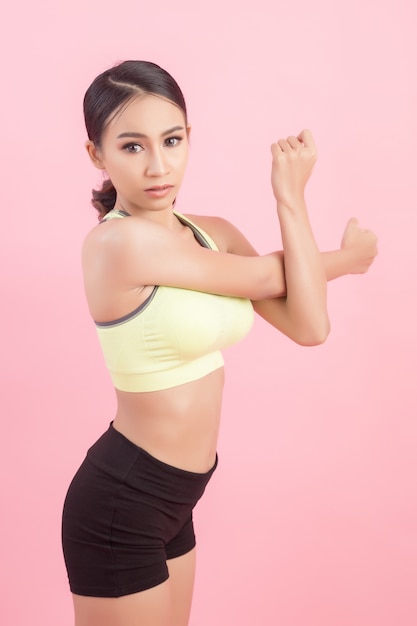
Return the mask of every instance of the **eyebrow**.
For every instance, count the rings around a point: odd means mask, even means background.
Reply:
[[[128,137],[133,138],[148,138],[145,134],[131,131],[127,131],[122,133],[117,136],[118,140],[120,138],[124,138]],[[165,131],[160,136],[165,137],[175,132],[180,131],[184,131],[184,127],[180,126],[175,126]]]

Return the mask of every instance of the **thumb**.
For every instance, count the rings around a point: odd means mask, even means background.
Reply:
[[[354,217],[351,217],[348,222],[348,226],[358,226],[359,224],[358,219]]]

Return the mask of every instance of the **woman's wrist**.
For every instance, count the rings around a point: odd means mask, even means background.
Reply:
[[[307,215],[307,208],[304,196],[289,198],[284,199],[276,200],[276,208],[278,215],[284,214],[298,214]]]
[[[347,248],[339,248],[341,249],[322,253],[322,258],[326,275],[328,281],[353,273],[354,267],[354,250]]]

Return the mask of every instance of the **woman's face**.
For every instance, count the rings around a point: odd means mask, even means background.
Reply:
[[[104,131],[100,148],[96,147],[91,141],[87,142],[86,147],[95,166],[106,171],[117,192],[117,206],[133,214],[149,211],[158,211],[171,207],[182,182],[188,158],[188,131],[182,110],[171,102],[153,95],[146,95],[134,99],[121,109],[110,121]]]

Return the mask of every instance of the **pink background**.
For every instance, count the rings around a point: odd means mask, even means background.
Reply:
[[[80,268],[80,245],[85,234],[97,221],[89,202],[91,188],[99,181],[85,154],[81,104],[84,91],[95,75],[120,59],[141,58],[158,62],[175,75],[185,93],[193,126],[191,161],[178,209],[185,213],[220,214],[234,222],[263,253],[281,247],[269,181],[270,143],[280,136],[312,128],[321,154],[308,193],[311,218],[321,249],[337,248],[345,222],[352,214],[379,233],[380,258],[367,277],[346,277],[329,286],[332,332],[325,346],[308,349],[295,346],[259,319],[250,337],[226,353],[228,367],[219,469],[196,513],[199,544],[199,563],[191,626],[275,624],[285,626],[411,626],[417,623],[416,397],[416,74],[416,10],[411,0],[291,1],[211,1],[206,7],[190,0],[104,3],[97,0],[67,2],[43,1],[9,4],[2,20],[2,105],[1,368],[3,430],[1,460],[1,623],[7,626],[71,626],[72,608],[60,547],[60,512],[66,488],[87,447],[108,426],[116,403],[84,299]]]

